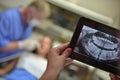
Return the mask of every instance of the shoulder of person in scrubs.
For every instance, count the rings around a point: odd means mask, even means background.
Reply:
[[[24,26],[21,13],[20,12],[20,7],[16,7],[18,8],[9,9],[4,11],[0,14],[0,48],[3,48],[10,44],[12,42],[19,41],[17,40],[22,40],[30,36],[32,32],[32,27],[26,26]],[[0,52],[0,59],[5,58],[6,56],[8,57],[14,54],[14,58],[21,50],[12,50],[14,51],[4,52]]]

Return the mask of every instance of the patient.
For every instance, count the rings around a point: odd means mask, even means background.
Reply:
[[[19,60],[16,67],[15,68],[12,72],[4,76],[4,80],[38,80],[42,75],[46,69],[47,63],[46,57],[48,53],[52,46],[52,42],[51,38],[50,38],[46,36],[44,37],[40,40],[40,46],[38,46],[36,50],[33,52],[37,52],[33,54],[34,53],[25,52],[23,53],[19,59]]]

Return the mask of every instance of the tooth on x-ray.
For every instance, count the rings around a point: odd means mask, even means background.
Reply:
[[[117,60],[119,59],[119,55],[120,49],[119,51],[118,45],[120,44],[119,40],[120,41],[119,39],[115,37],[105,33],[92,29],[86,27],[86,28],[83,29],[80,35],[80,38],[79,43],[81,43],[85,50],[86,54],[91,56],[98,60],[107,60],[112,61],[110,60],[114,61],[112,60]]]

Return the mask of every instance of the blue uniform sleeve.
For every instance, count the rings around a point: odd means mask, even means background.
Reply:
[[[32,34],[32,27],[31,26],[27,26],[25,30],[24,35],[23,34],[22,39],[25,39],[31,36]]]
[[[9,43],[10,41],[7,39],[9,27],[7,26],[9,26],[9,22],[7,18],[6,16],[5,18],[5,16],[1,14],[0,17],[0,48],[6,47]]]

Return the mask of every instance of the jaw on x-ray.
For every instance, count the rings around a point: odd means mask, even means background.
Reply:
[[[84,48],[87,55],[89,55],[98,60],[102,60],[107,61],[105,60],[111,61],[115,61],[119,59],[120,58],[119,56],[120,50],[118,46],[119,46],[120,42],[120,40],[117,38],[108,34],[104,33],[88,27],[86,26],[84,26],[80,35],[79,42],[80,43],[81,43],[83,47]]]

